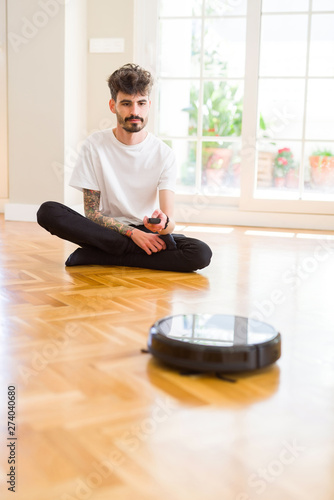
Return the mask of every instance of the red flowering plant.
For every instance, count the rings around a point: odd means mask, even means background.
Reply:
[[[278,150],[278,152],[274,160],[274,177],[284,178],[290,169],[295,169],[296,166],[292,152],[289,148],[283,148]]]

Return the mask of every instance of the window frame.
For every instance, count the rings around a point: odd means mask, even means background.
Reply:
[[[329,229],[334,229],[334,206],[333,201],[296,199],[272,199],[255,196],[256,170],[256,156],[258,109],[259,69],[261,27],[261,10],[262,0],[248,0],[246,34],[246,56],[244,86],[243,125],[242,133],[240,197],[214,196],[199,193],[193,194],[176,194],[177,209],[177,216],[179,220],[196,221],[206,223],[226,223],[226,219],[236,224]],[[148,69],[155,75],[157,70],[158,46],[159,0],[135,0],[135,7],[134,11],[136,28],[134,40],[134,60]],[[149,124],[149,130],[157,134],[157,115],[158,85],[155,86],[152,96],[152,108]],[[309,2],[308,48],[310,43],[310,28],[311,2]],[[304,80],[306,86],[309,79],[307,74]],[[303,183],[303,174],[298,182]]]

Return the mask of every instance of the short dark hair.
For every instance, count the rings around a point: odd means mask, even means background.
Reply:
[[[150,72],[145,70],[138,65],[129,63],[116,70],[108,79],[108,84],[111,94],[112,99],[116,101],[117,95],[119,91],[129,95],[150,95],[153,84],[153,78]]]

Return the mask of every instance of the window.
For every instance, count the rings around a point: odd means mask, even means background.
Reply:
[[[162,0],[160,4],[159,21],[159,64],[157,68],[159,83],[158,135],[174,149],[179,164],[178,189],[179,193],[197,193],[234,196],[240,196],[240,157],[246,38],[246,0],[236,2],[206,1],[178,1]]]
[[[192,205],[194,199],[201,200],[201,222],[218,222],[226,221],[223,208],[228,205],[235,207],[235,213],[241,214],[238,221],[250,224],[252,213],[259,224],[271,225],[275,223],[271,214],[305,214],[303,225],[317,227],[316,218],[306,214],[321,214],[334,215],[334,98],[334,4],[332,0],[191,0],[159,0],[137,0],[156,8],[154,30],[146,21],[141,63],[153,71],[157,77],[157,90],[154,126],[154,132],[174,149],[178,162],[178,200]],[[284,221],[276,218],[277,225],[286,225]],[[268,218],[257,218],[259,211]],[[294,225],[302,223],[300,216]]]
[[[315,200],[334,200],[334,118],[332,110],[334,109],[334,2],[315,0],[300,0],[293,2],[284,2],[276,0],[263,0],[262,7],[258,100],[258,108],[263,118],[257,133],[258,169],[256,192],[257,196],[274,196],[280,198]]]

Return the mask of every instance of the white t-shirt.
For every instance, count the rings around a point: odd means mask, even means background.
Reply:
[[[100,210],[104,215],[112,217],[123,223],[130,224],[141,224],[144,216],[150,217],[154,210],[159,207],[157,197],[158,190],[166,189],[175,191],[176,165],[174,154],[170,147],[149,132],[146,137],[141,143],[134,145],[126,145],[118,141],[115,137],[111,128],[91,134],[84,142],[70,181],[70,186],[80,190],[87,189],[100,191]]]

